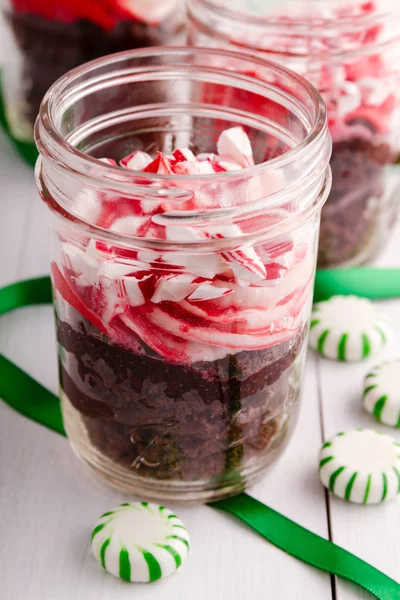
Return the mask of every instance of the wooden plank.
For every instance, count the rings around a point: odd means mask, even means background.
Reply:
[[[400,357],[400,302],[396,300],[380,302],[381,307],[390,317],[395,329],[395,339],[380,356],[359,364],[342,364],[320,359],[319,368],[324,434],[326,439],[340,431],[360,427],[371,428],[391,435],[400,441],[400,431],[377,423],[362,407],[361,398],[363,379],[370,368],[386,359]],[[330,496],[331,527],[334,541],[375,566],[396,580],[400,582],[400,548],[398,531],[400,531],[400,513],[398,500],[378,507],[368,507],[353,505]],[[400,225],[394,234],[388,247],[379,260],[378,264],[388,266],[398,266],[400,251]],[[371,596],[352,585],[337,581],[337,600],[352,600],[356,598],[368,600]]]

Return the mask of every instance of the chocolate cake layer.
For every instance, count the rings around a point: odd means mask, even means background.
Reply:
[[[331,164],[333,180],[332,189],[326,204],[322,210],[318,262],[319,267],[339,266],[357,260],[358,255],[369,259],[369,247],[373,253],[375,243],[379,241],[379,231],[385,219],[386,204],[385,175],[385,167],[394,162],[393,152],[387,144],[376,144],[371,140],[357,138],[334,143]]]
[[[105,456],[145,477],[194,481],[222,476],[239,468],[248,459],[264,455],[278,436],[285,437],[291,405],[297,400],[299,383],[297,360],[304,344],[305,329],[290,341],[271,349],[240,352],[212,362],[198,362],[191,365],[171,364],[161,359],[143,344],[143,354],[136,354],[113,342],[84,319],[72,325],[58,321],[58,338],[61,348],[61,386],[72,405],[81,413],[91,442]]]

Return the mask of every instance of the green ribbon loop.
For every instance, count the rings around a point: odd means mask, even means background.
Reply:
[[[315,534],[246,494],[242,494],[236,497],[212,503],[211,506],[235,516],[275,546],[304,562],[332,574],[345,578],[362,587],[380,600],[400,600],[400,585],[396,582],[364,561],[329,541]],[[0,354],[0,396],[13,408],[25,416],[65,436],[58,398],[6,358]],[[374,298],[390,298],[400,296],[400,269],[352,269],[339,271],[322,271],[317,274],[315,298],[319,300],[340,293],[351,293]],[[0,289],[0,315],[21,307],[42,304],[52,304],[50,277],[42,278],[19,282]]]
[[[391,299],[400,297],[400,268],[385,268],[363,267],[362,268],[342,269],[334,269],[318,270],[316,276],[314,291],[314,302],[318,302],[329,298],[334,295],[340,294],[347,295],[351,294],[368,298],[372,300]]]

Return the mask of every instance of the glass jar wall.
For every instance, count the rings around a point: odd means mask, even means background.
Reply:
[[[301,78],[272,63],[232,52],[165,48],[116,55],[77,69],[54,85],[44,100],[35,132],[41,156],[37,170],[38,189],[49,210],[53,243],[51,267],[60,353],[60,388],[66,430],[76,452],[99,476],[119,488],[150,498],[196,502],[238,493],[260,477],[286,446],[296,421],[312,299],[320,210],[330,188],[329,160],[331,147],[324,104],[315,90]]]

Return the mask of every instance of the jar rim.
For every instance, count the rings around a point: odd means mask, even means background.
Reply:
[[[188,10],[189,18],[203,26],[208,31],[215,32],[210,26],[211,18],[218,19],[236,28],[238,21],[243,28],[250,27],[255,31],[265,34],[266,32],[279,35],[283,37],[293,35],[313,38],[317,36],[326,36],[327,28],[335,28],[339,35],[344,34],[350,35],[359,33],[376,26],[387,26],[390,31],[386,39],[353,48],[333,48],[325,53],[320,51],[311,50],[310,52],[288,51],[275,50],[277,55],[295,57],[304,57],[311,56],[316,59],[321,59],[327,56],[338,58],[348,56],[372,46],[380,46],[400,40],[400,5],[392,10],[392,5],[387,1],[390,9],[355,15],[336,15],[332,17],[309,19],[302,17],[298,17],[291,19],[282,19],[282,15],[260,15],[248,12],[242,9],[235,9],[220,0],[188,0]],[[225,39],[234,47],[238,47],[248,52],[261,53],[266,52],[275,53],[273,49],[255,45],[250,42],[247,46],[234,36],[230,37],[222,31],[216,30],[217,35]],[[337,0],[324,0],[326,6],[337,4]],[[311,3],[319,4],[321,0],[307,0]],[[204,11],[204,15],[200,15],[200,11]],[[291,0],[294,4],[298,0]]]
[[[249,53],[220,49],[212,49],[204,47],[175,46],[161,47],[156,47],[117,53],[88,62],[70,71],[55,82],[50,88],[43,99],[38,117],[35,124],[35,139],[41,155],[49,157],[49,145],[57,157],[58,161],[73,168],[74,171],[90,177],[92,167],[96,167],[96,178],[101,177],[118,185],[114,176],[118,173],[120,182],[128,178],[132,179],[132,174],[139,175],[142,180],[165,182],[196,181],[233,179],[235,177],[244,177],[256,175],[265,169],[277,169],[289,163],[307,148],[320,141],[327,132],[327,109],[321,96],[312,84],[294,72],[274,62]],[[310,130],[301,142],[279,156],[253,166],[244,168],[239,171],[220,172],[209,175],[177,175],[145,173],[107,164],[81,151],[67,141],[57,129],[52,116],[52,112],[65,88],[78,79],[101,67],[117,65],[125,59],[158,56],[166,51],[177,56],[195,52],[196,56],[203,55],[212,55],[250,62],[256,67],[273,69],[278,76],[284,76],[300,87],[312,102],[315,113],[315,118]],[[251,82],[254,87],[260,89],[271,87],[270,83],[248,75],[229,71],[230,77],[238,82]],[[212,67],[214,72],[227,73],[225,69]],[[283,92],[276,86],[276,91]]]
[[[238,9],[232,9],[229,5],[218,0],[188,0],[189,6],[194,3],[200,4],[207,9],[214,13],[231,20],[237,20],[239,15],[242,24],[256,25],[260,27],[268,25],[287,27],[289,22],[283,20],[278,16],[269,15],[265,16],[248,12]],[[319,23],[323,27],[330,23],[338,23],[344,26],[357,24],[357,26],[363,25],[367,26],[378,18],[383,21],[388,20],[393,18],[393,12],[396,14],[396,11],[379,11],[370,13],[361,13],[357,15],[338,15],[333,18],[325,18],[321,17],[313,22],[315,24]],[[310,28],[310,21],[306,19],[304,20],[298,19],[290,23],[290,27],[297,29]],[[325,6],[337,4],[337,0],[324,0]],[[308,0],[308,3],[320,4],[320,0]],[[400,18],[400,10],[397,11]],[[298,0],[290,0],[295,2]]]
[[[75,69],[58,80],[47,93],[42,103],[40,113],[35,125],[35,135],[40,154],[36,170],[36,177],[41,196],[51,210],[78,228],[88,229],[96,236],[122,240],[126,244],[126,236],[106,231],[94,223],[76,214],[46,191],[50,178],[46,169],[47,165],[60,172],[67,172],[72,177],[85,179],[86,184],[99,188],[99,182],[121,195],[150,194],[150,200],[160,196],[172,196],[181,198],[189,193],[187,184],[209,182],[221,183],[251,178],[284,167],[288,168],[300,159],[309,166],[295,181],[281,190],[261,199],[243,205],[196,212],[196,218],[218,216],[218,210],[223,217],[239,212],[244,216],[256,210],[260,210],[260,204],[269,200],[271,209],[293,191],[294,184],[308,188],[317,183],[321,188],[326,184],[331,145],[328,130],[327,110],[320,94],[309,82],[295,73],[271,61],[241,52],[234,52],[230,50],[186,47],[153,48],[123,52],[98,59]],[[111,73],[122,73],[118,67],[124,60],[159,56],[166,52],[172,53],[172,57],[201,55],[234,60],[253,67],[268,70],[297,87],[305,96],[303,109],[307,111],[308,121],[303,139],[292,148],[273,159],[236,171],[206,175],[169,175],[145,173],[107,164],[81,151],[68,141],[57,128],[53,115],[67,88],[84,76],[101,71],[103,67],[112,67]],[[288,98],[298,105],[300,101],[294,93],[262,79],[222,68],[200,63],[198,69],[211,69],[211,74],[222,74],[237,83],[246,83],[249,90],[273,91]],[[321,156],[318,166],[312,167],[315,161],[309,161],[310,156]],[[303,208],[300,212],[306,215],[316,206]],[[317,208],[326,200],[321,193]],[[132,176],[140,178],[141,183],[132,183]],[[184,216],[190,219],[194,218],[190,211]],[[261,120],[267,121],[267,117],[256,115]],[[175,186],[159,185],[173,182]],[[96,85],[101,80],[94,78]],[[89,78],[87,85],[93,80]]]

